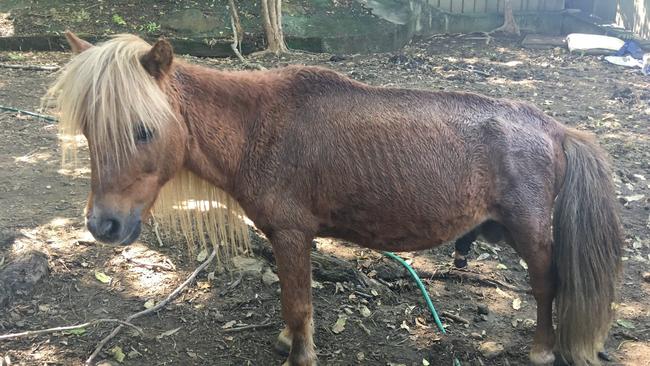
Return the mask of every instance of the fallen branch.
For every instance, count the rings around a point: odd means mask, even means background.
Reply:
[[[153,227],[156,238],[160,247],[163,247],[164,245],[162,241],[161,236],[159,232],[159,226],[158,222],[157,222],[154,217],[153,222]]]
[[[248,325],[239,327],[224,329],[221,331],[224,333],[229,333],[241,331],[245,330],[258,329],[266,328],[271,327],[277,324],[277,323],[267,321],[260,324],[252,325]]]
[[[125,260],[134,264],[137,266],[148,268],[150,269],[157,268],[167,271],[173,271],[176,269],[172,262],[166,261],[163,264],[146,262],[145,261],[141,261],[135,258],[129,258],[125,256],[124,255]]]
[[[166,298],[150,308],[131,315],[127,317],[126,322],[131,322],[132,320],[155,312],[167,305],[172,300],[180,294],[197,276],[205,268],[212,262],[216,255],[217,252],[215,248],[210,255],[201,265],[196,268],[188,278],[171,293]],[[85,362],[86,365],[91,365],[94,360],[98,355],[106,344],[121,331],[124,325],[118,325],[110,334],[100,341],[93,352]]]
[[[448,318],[460,323],[466,324],[470,324],[470,321],[460,316],[447,311],[442,311],[441,314],[442,317]]]
[[[2,68],[17,69],[35,71],[56,71],[60,69],[60,66],[54,65],[30,65],[10,64],[0,63],[0,67]]]
[[[527,292],[527,290],[520,289],[516,286],[509,284],[497,279],[488,278],[487,276],[464,269],[457,269],[451,268],[445,271],[439,270],[429,271],[424,268],[417,268],[418,273],[422,279],[437,280],[445,280],[454,279],[476,283],[480,285],[494,287],[499,287],[517,292]],[[400,274],[388,280],[395,280],[406,277],[400,273],[400,267],[389,262],[385,262],[385,265],[389,267],[383,272],[394,273]]]
[[[467,271],[466,270],[450,269],[449,271],[443,272],[437,272],[433,274],[430,278],[423,274],[423,277],[427,278],[436,279],[450,279],[455,278],[465,280],[495,287],[501,287],[517,292],[527,292],[515,286],[511,285],[499,280],[488,278],[480,274]]]
[[[60,332],[69,331],[82,328],[86,328],[95,325],[95,324],[112,322],[121,324],[121,326],[128,326],[136,330],[138,333],[143,334],[142,329],[132,324],[127,321],[123,321],[118,319],[97,319],[89,322],[84,323],[75,325],[57,327],[39,330],[25,331],[26,332],[8,334],[4,335],[0,335],[0,340],[6,340],[18,338],[23,337],[35,336],[45,334]]]
[[[225,295],[232,290],[241,283],[241,282],[243,278],[243,273],[240,273],[238,278],[227,285],[227,287],[219,293],[220,296],[224,296]]]

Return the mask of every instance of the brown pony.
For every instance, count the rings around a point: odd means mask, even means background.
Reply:
[[[552,363],[556,354],[577,365],[594,365],[611,325],[621,253],[621,231],[607,159],[592,137],[560,124],[528,104],[467,93],[432,92],[368,86],[323,68],[298,66],[266,71],[223,72],[174,60],[171,46],[164,39],[151,46],[135,36],[120,35],[95,47],[68,32],[67,36],[76,57],[67,65],[49,93],[60,109],[62,134],[85,134],[91,155],[92,189],[87,209],[87,226],[96,238],[106,242],[128,244],[137,239],[142,220],[147,217],[162,190],[180,178],[188,189],[176,188],[176,203],[165,203],[171,210],[224,211],[210,219],[199,219],[204,230],[223,221],[231,234],[211,240],[242,240],[239,208],[270,239],[275,253],[281,285],[282,314],[287,325],[278,342],[289,351],[288,365],[313,365],[317,362],[313,341],[310,248],[315,235],[342,238],[376,250],[407,251],[430,248],[449,241],[486,223],[496,228],[528,264],[532,290],[537,303],[537,327],[529,357],[533,364]],[[552,303],[555,298],[558,329],[553,328]]]

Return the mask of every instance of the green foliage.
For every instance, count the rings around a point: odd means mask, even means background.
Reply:
[[[64,332],[64,334],[70,334],[80,336],[84,334],[85,334],[86,330],[85,328],[76,328]]]
[[[140,30],[143,30],[149,33],[154,33],[160,30],[161,26],[155,22],[149,22],[144,25],[140,26]]]
[[[7,58],[12,61],[21,61],[25,59],[25,57],[23,54],[12,52],[11,52],[7,54]]]
[[[90,13],[85,10],[86,9],[80,9],[82,10],[72,12],[72,18],[75,22],[80,23],[90,20]]]
[[[124,19],[118,14],[114,14],[112,17],[112,21],[117,25],[124,26],[126,26],[126,23]]]

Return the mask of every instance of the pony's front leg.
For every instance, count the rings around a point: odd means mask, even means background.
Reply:
[[[280,280],[281,292],[282,314],[287,326],[278,339],[280,344],[290,342],[291,346],[288,359],[286,364],[293,366],[309,366],[316,365],[316,355],[314,350],[313,337],[310,248],[313,237],[297,230],[283,230],[272,233],[271,241],[278,269],[278,275]]]

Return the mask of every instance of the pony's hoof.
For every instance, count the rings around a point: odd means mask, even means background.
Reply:
[[[602,360],[609,362],[613,362],[614,360],[614,358],[607,352],[603,350],[603,351],[598,352],[598,357]]]
[[[555,354],[550,350],[546,350],[542,351],[531,351],[529,357],[532,364],[537,366],[548,365],[552,365],[555,360]]]
[[[454,266],[459,269],[466,268],[468,264],[467,259],[465,258],[459,259],[461,258],[455,258],[454,261]]]
[[[291,348],[292,340],[287,336],[285,331],[282,331],[278,337],[274,346],[275,351],[279,354],[283,356],[288,356],[290,353]]]

